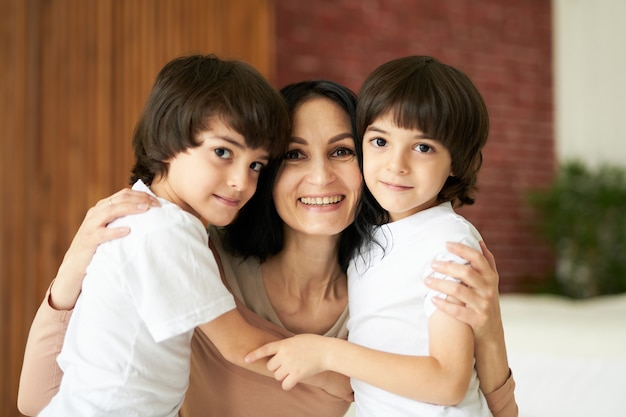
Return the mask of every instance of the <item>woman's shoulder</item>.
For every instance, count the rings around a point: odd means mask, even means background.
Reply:
[[[262,280],[262,272],[260,263],[255,258],[244,258],[234,255],[225,248],[223,238],[223,229],[211,225],[208,229],[212,248],[216,252],[216,257],[219,261],[223,277],[234,295],[244,304],[258,314],[263,315],[269,314],[268,310],[271,306],[267,298]]]

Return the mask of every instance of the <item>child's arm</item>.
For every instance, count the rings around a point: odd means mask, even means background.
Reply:
[[[273,373],[267,367],[267,359],[253,362],[245,361],[245,355],[252,350],[273,341],[278,341],[279,338],[252,325],[245,320],[236,309],[228,312],[205,324],[198,327],[205,333],[220,352],[228,361],[236,365],[267,376],[274,377]],[[330,394],[350,401],[354,400],[348,377],[330,372],[325,372],[303,380],[304,383],[322,388]]]
[[[470,327],[436,311],[430,318],[430,356],[414,356],[393,354],[362,347],[343,340],[313,335],[300,335],[266,345],[250,353],[246,358],[249,362],[268,356],[274,355],[268,362],[268,369],[274,372],[276,378],[283,381],[283,389],[289,389],[303,378],[321,371],[330,370],[361,380],[390,392],[417,400],[445,405],[456,405],[465,397],[473,367],[473,339]]]
[[[236,365],[247,368],[255,372],[269,376],[273,376],[267,369],[265,365],[267,361],[260,361],[253,364],[245,362],[244,358],[247,352],[269,342],[279,340],[279,338],[252,325],[246,321],[236,309],[234,309],[222,315],[207,323],[197,326],[202,331],[203,331],[224,357],[228,361]]]

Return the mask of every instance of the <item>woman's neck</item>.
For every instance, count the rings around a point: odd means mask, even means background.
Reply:
[[[286,282],[282,283],[291,287],[311,288],[329,288],[335,279],[343,272],[338,262],[338,250],[339,238],[335,236],[316,236],[297,234],[287,230],[285,234],[285,241],[282,251],[267,261],[271,267],[279,272],[278,278],[283,278]]]
[[[262,264],[263,278],[267,294],[277,314],[287,329],[297,333],[302,332],[324,333],[335,323],[347,304],[347,288],[346,277],[337,260],[338,238],[333,237],[293,236],[287,234],[283,250]]]

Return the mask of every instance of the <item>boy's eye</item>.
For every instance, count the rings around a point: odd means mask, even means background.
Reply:
[[[253,162],[250,166],[251,169],[256,172],[260,172],[264,166],[264,164],[260,162]]]
[[[414,148],[419,152],[426,153],[432,151],[433,149],[432,147],[426,144],[419,144]]]
[[[375,146],[378,147],[384,147],[387,143],[387,141],[385,139],[381,138],[374,138],[369,141]]]
[[[215,154],[219,157],[223,159],[228,159],[232,157],[232,154],[230,150],[223,148],[219,148],[215,149]]]

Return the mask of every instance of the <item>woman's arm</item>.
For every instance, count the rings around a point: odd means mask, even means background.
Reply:
[[[51,399],[58,390],[62,377],[62,373],[57,364],[56,359],[61,350],[71,311],[80,293],[85,271],[98,245],[103,242],[129,234],[128,228],[106,228],[107,224],[118,217],[147,210],[150,206],[159,205],[157,200],[145,193],[125,189],[109,197],[102,200],[89,210],[69,248],[54,280],[32,323],[26,346],[18,393],[18,408],[25,415],[36,415]]]
[[[426,280],[426,285],[430,288],[454,297],[463,304],[456,304],[434,296],[433,301],[438,309],[450,316],[471,326],[473,330],[475,342],[474,351],[477,371],[481,389],[485,395],[490,408],[495,417],[517,417],[518,411],[514,396],[514,382],[509,368],[500,309],[498,287],[499,278],[494,257],[482,241],[481,243],[482,253],[462,244],[450,243],[447,249],[470,262],[469,266],[450,262],[435,262],[432,266],[435,271],[460,279],[462,283],[432,278]]]
[[[146,193],[128,189],[124,189],[109,197],[101,200],[93,207],[89,209],[81,225],[65,255],[50,293],[50,305],[57,310],[71,310],[74,306],[81,289],[86,270],[99,244],[111,240],[125,236],[131,231],[126,227],[106,228],[108,224],[117,218],[146,211],[151,207],[160,205],[157,199]]]
[[[48,302],[50,292],[48,291],[32,323],[24,355],[23,365],[20,378],[17,401],[20,412],[28,416],[35,416],[45,407],[58,390],[62,377],[62,373],[56,362],[56,358],[60,352],[71,313],[67,311],[58,311],[51,308]]]

